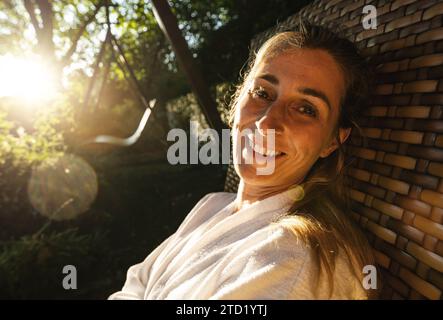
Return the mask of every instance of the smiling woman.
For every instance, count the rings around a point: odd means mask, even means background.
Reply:
[[[332,136],[334,125],[337,121],[340,101],[344,91],[344,79],[339,66],[329,54],[322,50],[299,48],[262,61],[253,72],[255,76],[248,79],[248,85],[247,94],[243,94],[236,105],[236,113],[234,117],[234,131],[242,131],[246,129],[258,130],[263,133],[269,129],[274,129],[276,137],[276,151],[280,154],[278,158],[276,173],[272,175],[255,176],[255,165],[242,164],[237,167],[241,177],[252,182],[241,186],[256,189],[246,193],[260,193],[269,192],[269,188],[274,188],[276,193],[286,189],[292,185],[303,181],[304,176],[319,157],[324,158],[334,151],[337,145]],[[350,132],[350,128],[340,130],[341,141],[345,140]],[[261,187],[266,185],[266,191]]]
[[[110,299],[365,299],[376,296],[377,283],[365,283],[363,271],[374,265],[371,248],[357,226],[351,221],[346,186],[344,182],[345,156],[343,145],[356,125],[355,120],[367,100],[368,86],[366,77],[369,73],[364,61],[350,42],[321,27],[301,24],[296,31],[280,32],[269,39],[258,51],[234,97],[231,112],[234,158],[245,161],[235,161],[235,169],[240,178],[238,193],[217,192],[209,194],[199,201],[176,231],[149,255],[143,262],[131,267],[127,274],[127,280],[122,290],[111,295]],[[275,170],[270,174],[258,175],[258,157],[275,160]],[[275,139],[275,148],[267,149],[257,143],[257,137],[264,141]],[[243,131],[256,131],[255,135],[242,135]]]
[[[353,44],[324,28],[301,23],[298,31],[281,32],[265,42],[256,55],[235,95],[231,110],[230,121],[235,132],[254,128],[263,133],[270,129],[275,129],[275,151],[281,154],[280,160],[275,163],[275,173],[271,175],[255,175],[257,164],[238,164],[235,168],[240,178],[237,198],[240,210],[242,204],[254,202],[272,195],[280,194],[294,186],[303,187],[303,198],[293,202],[286,215],[279,222],[310,247],[312,256],[318,271],[318,280],[322,274],[327,276],[329,292],[333,296],[334,283],[343,281],[335,265],[343,254],[350,263],[350,272],[362,281],[362,269],[367,265],[374,265],[372,251],[363,235],[350,219],[349,197],[344,178],[345,162],[345,141],[349,138],[352,128],[359,129],[356,119],[367,103],[371,73],[363,59],[358,54]],[[376,290],[366,292],[368,297],[376,295]],[[323,285],[319,280],[316,290]],[[243,142],[234,138],[234,144]]]

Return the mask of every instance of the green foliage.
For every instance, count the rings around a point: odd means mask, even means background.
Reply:
[[[190,121],[198,121],[201,129],[207,128],[208,125],[202,112],[197,102],[194,94],[190,93],[189,94],[173,100],[169,102],[167,106],[168,114],[169,126],[172,128],[181,128],[185,130],[185,131],[189,131]]]
[[[106,253],[110,251],[106,235],[101,231],[88,234],[83,234],[74,228],[63,230],[25,236],[17,241],[10,241],[2,244],[0,254],[0,299],[28,299],[37,297],[57,299],[64,298],[74,298],[79,295],[94,294],[94,286],[103,287],[108,272],[101,270],[97,270],[96,265],[105,262],[111,267],[112,263]],[[69,291],[63,290],[62,283],[64,275],[62,273],[63,267],[68,264],[76,266],[81,281],[78,290]],[[89,281],[88,286],[82,284]]]
[[[15,167],[29,166],[40,163],[42,160],[63,154],[66,148],[64,140],[63,134],[74,130],[75,125],[72,107],[64,101],[60,99],[51,104],[47,104],[43,106],[35,106],[36,111],[29,110],[18,100],[10,100],[9,103],[0,103],[0,164],[3,165],[8,161]],[[11,110],[21,110],[23,117],[12,119],[14,116]]]
[[[190,93],[173,100],[172,100],[167,104],[168,118],[170,128],[181,128],[186,130],[189,129],[189,121],[198,121],[200,130],[201,129],[209,128],[208,124],[200,107],[196,100],[194,93]],[[215,99],[219,113],[220,113],[222,121],[227,125],[228,124],[229,108],[232,95],[235,87],[227,83],[223,83],[215,86]]]
[[[2,99],[0,105],[0,213],[9,215],[20,214],[29,210],[26,191],[28,180],[32,167],[39,164],[47,159],[59,157],[65,153],[67,147],[65,143],[64,135],[75,128],[72,108],[62,100],[58,100],[52,104],[48,104],[34,111],[26,108],[22,101],[13,99]]]

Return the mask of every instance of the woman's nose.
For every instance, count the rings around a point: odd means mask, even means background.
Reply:
[[[283,126],[284,116],[285,110],[282,104],[275,101],[267,108],[265,113],[259,117],[255,123],[256,128],[259,130],[262,135],[266,135],[266,130],[270,129],[274,129],[276,134],[281,134],[283,131]]]

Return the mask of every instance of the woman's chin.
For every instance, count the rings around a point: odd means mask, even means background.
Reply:
[[[272,170],[266,170],[266,166],[258,164],[259,165],[251,164],[237,164],[236,167],[237,174],[246,182],[255,182],[254,185],[258,182],[263,182],[259,184],[266,184],[270,181],[274,181],[277,175],[275,168]],[[270,171],[268,172],[265,171]]]

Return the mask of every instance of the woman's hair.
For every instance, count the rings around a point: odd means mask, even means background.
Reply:
[[[322,277],[324,271],[328,279],[330,296],[333,290],[333,276],[336,258],[340,249],[345,253],[357,278],[363,281],[363,266],[368,265],[375,265],[372,250],[366,238],[358,227],[350,217],[351,209],[345,171],[348,166],[345,147],[340,141],[338,128],[355,128],[363,135],[358,125],[357,120],[368,100],[371,81],[370,77],[371,71],[364,59],[359,55],[355,46],[349,41],[323,27],[312,25],[301,21],[294,30],[279,32],[265,42],[249,63],[248,67],[241,83],[234,94],[231,104],[229,121],[232,127],[236,106],[245,89],[254,76],[256,68],[262,61],[285,52],[302,48],[324,50],[332,56],[341,68],[345,81],[345,91],[340,103],[338,120],[333,130],[339,146],[332,154],[325,158],[319,158],[309,171],[304,180],[300,185],[304,192],[303,198],[295,201],[288,213],[279,222],[288,228],[300,239],[309,245],[313,250],[313,255],[319,270],[318,278]],[[372,290],[367,295],[371,298],[376,297],[378,291]]]

